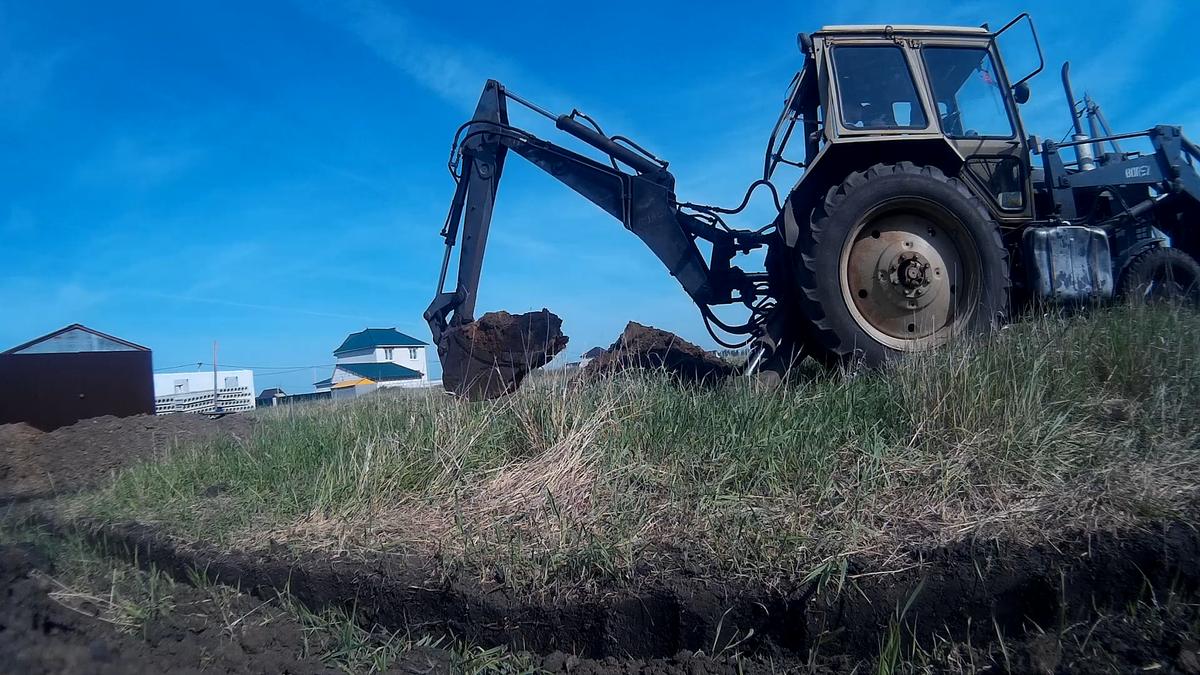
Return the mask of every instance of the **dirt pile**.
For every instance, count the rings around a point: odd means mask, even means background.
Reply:
[[[729,363],[672,333],[630,321],[621,335],[604,354],[588,364],[589,371],[598,374],[634,369],[662,370],[686,383],[711,383],[735,374],[736,368]]]
[[[23,423],[15,423],[13,424],[4,424],[0,425],[0,448],[6,448],[14,445],[28,442],[41,436],[43,432],[36,428]]]
[[[515,315],[503,311],[487,313],[474,322],[450,327],[442,336],[438,349],[443,368],[443,384],[445,389],[472,400],[496,398],[513,392],[531,370],[543,366],[566,347],[568,339],[562,332],[560,318],[546,309]]]
[[[213,420],[200,415],[176,414],[164,416],[143,415],[121,418],[106,416],[84,420],[48,433],[43,433],[21,424],[3,425],[0,429],[0,502],[41,497],[76,491],[94,484],[120,468],[190,442],[224,436],[247,437],[253,425],[251,418],[235,415]]]

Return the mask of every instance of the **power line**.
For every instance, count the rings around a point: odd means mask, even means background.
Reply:
[[[199,362],[190,362],[188,363],[182,364],[174,366],[154,369],[154,372],[160,372],[165,371],[174,370],[185,367],[191,367],[194,365],[197,369],[203,364]]]
[[[333,367],[338,364],[319,364],[299,366],[258,366],[229,364],[221,363],[218,367],[229,369],[244,369],[262,371],[267,375],[278,374],[285,372],[294,372],[307,369]],[[210,367],[214,365],[212,362],[191,362],[174,366],[155,369],[156,372],[175,370],[186,367],[196,367],[194,368]]]
[[[244,365],[222,364],[223,367],[231,368],[259,370],[269,371],[274,370],[297,370],[311,368],[333,367],[338,364],[319,364],[296,366],[260,366]],[[204,364],[208,366],[213,364]]]

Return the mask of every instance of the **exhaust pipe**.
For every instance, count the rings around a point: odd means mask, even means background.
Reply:
[[[1068,60],[1063,65],[1061,72],[1062,81],[1072,120],[1074,133],[1072,140],[1078,143],[1074,146],[1079,169],[1085,171],[1092,170],[1096,168],[1094,150],[1092,144],[1080,141],[1087,141],[1090,137],[1084,132],[1081,117],[1078,110],[1069,75],[1070,64]]]

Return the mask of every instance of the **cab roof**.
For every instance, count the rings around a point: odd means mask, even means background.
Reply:
[[[860,34],[883,33],[890,29],[893,33],[952,34],[978,36],[990,35],[991,31],[984,27],[941,26],[933,25],[884,24],[873,24],[869,25],[841,25],[825,26],[813,35],[838,34]]]

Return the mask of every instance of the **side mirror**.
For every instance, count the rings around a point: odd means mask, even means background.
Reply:
[[[797,33],[797,43],[799,50],[804,57],[812,56],[813,52],[813,44],[811,36],[806,33]]]
[[[1030,94],[1031,94],[1029,85],[1025,82],[1021,82],[1013,87],[1013,97],[1017,104],[1025,104],[1030,98]]]

